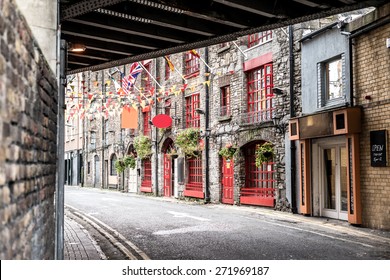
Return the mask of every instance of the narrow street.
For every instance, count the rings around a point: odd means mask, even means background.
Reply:
[[[351,226],[346,222],[328,219],[307,217],[279,212],[264,208],[243,206],[233,206],[210,204],[205,205],[194,202],[187,202],[169,198],[158,198],[98,189],[65,186],[65,201],[67,218],[82,224],[96,241],[108,259],[148,259],[171,260],[175,259],[188,260],[224,259],[229,260],[260,260],[264,259],[284,260],[288,259],[299,260],[313,259],[328,260],[378,260],[390,258],[390,236],[389,232]]]

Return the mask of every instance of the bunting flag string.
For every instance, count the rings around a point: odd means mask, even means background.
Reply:
[[[140,88],[135,85],[136,80],[139,74],[145,69],[141,63],[133,63],[130,68],[128,77],[118,69],[122,79],[118,81],[110,74],[110,80],[104,81],[105,85],[113,89],[104,94],[101,90],[96,90],[102,82],[96,81],[90,81],[87,85],[93,85],[96,89],[87,88],[86,80],[80,81],[80,79],[75,79],[70,83],[66,89],[65,95],[67,107],[73,109],[67,113],[67,120],[77,117],[84,118],[94,115],[99,115],[107,118],[120,111],[125,106],[130,106],[135,109],[139,107],[144,108],[152,105],[156,102],[162,102],[165,96],[172,94],[178,95],[183,94],[188,90],[192,92],[199,90],[199,86],[205,86],[210,87],[210,80],[206,81],[202,81],[196,80],[190,84],[186,82],[178,84],[173,84],[164,87],[146,70],[148,77],[154,81],[159,88],[152,87],[148,90]],[[209,68],[209,72],[204,73],[204,76],[215,75],[219,76],[224,75],[219,71],[214,74],[212,70],[206,63],[205,65]],[[177,71],[184,80],[184,78],[172,63],[173,68],[170,67],[170,70]],[[201,57],[197,51],[190,51],[193,55]],[[123,89],[125,84],[127,87],[127,92]]]

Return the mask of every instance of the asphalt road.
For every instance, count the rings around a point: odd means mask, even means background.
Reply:
[[[76,209],[91,220],[98,221],[115,231],[115,235],[119,234],[151,259],[170,260],[176,259],[189,260],[221,259],[232,260],[284,260],[288,259],[299,260],[315,259],[326,260],[371,260],[390,259],[390,232],[354,227],[345,222],[320,218],[306,217],[299,215],[279,212],[259,207],[235,206],[216,204],[202,204],[185,202],[174,199],[157,198],[105,190],[65,186],[65,204],[72,209]]]

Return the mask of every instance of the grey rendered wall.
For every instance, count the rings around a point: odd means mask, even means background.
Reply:
[[[349,53],[347,36],[341,34],[339,28],[335,27],[333,29],[327,30],[311,39],[302,42],[302,113],[307,114],[314,113],[317,109],[317,63],[328,60],[341,54],[345,54],[345,70],[344,77],[346,97],[346,101],[350,103],[349,76],[350,71],[348,65],[350,65],[349,60]]]

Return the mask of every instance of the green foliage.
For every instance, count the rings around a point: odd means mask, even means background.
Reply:
[[[268,142],[263,143],[265,144],[259,145],[257,147],[255,153],[256,156],[255,161],[256,167],[260,167],[263,163],[270,161],[273,158],[274,154],[274,149],[272,144]]]
[[[136,166],[136,160],[134,156],[130,155],[125,157],[124,157],[123,161],[125,166],[129,168],[134,169]]]
[[[115,168],[118,174],[123,172],[126,168],[126,167],[123,160],[121,159],[117,159],[115,162]]]
[[[140,159],[144,159],[149,158],[152,154],[152,146],[151,139],[148,137],[144,135],[140,135],[134,138],[134,147],[136,151],[137,155]]]
[[[230,144],[226,144],[225,147],[221,148],[220,152],[219,150],[219,155],[228,160],[233,159],[234,156],[237,150],[237,148],[232,146],[232,144],[228,143]]]
[[[136,160],[134,156],[130,155],[121,159],[117,159],[115,163],[115,168],[118,174],[121,173],[127,169],[125,168],[129,168],[134,169],[136,166]]]
[[[178,133],[178,134],[175,141],[175,145],[179,148],[182,153],[188,157],[198,157],[198,151],[202,150],[201,149],[199,145],[200,135],[200,131],[197,129],[192,128],[188,128],[184,130]]]

